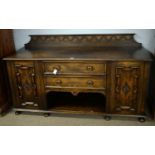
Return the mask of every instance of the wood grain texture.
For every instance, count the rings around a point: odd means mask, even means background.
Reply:
[[[146,99],[148,95],[148,82],[150,75],[150,67],[153,57],[151,53],[142,47],[139,43],[135,42],[133,34],[116,34],[114,35],[60,35],[56,36],[46,35],[32,35],[29,43],[15,54],[9,56],[3,59],[7,62],[8,73],[9,74],[14,104],[14,108],[33,111],[32,110],[62,113],[83,113],[117,115],[142,116],[146,116],[145,109]],[[89,94],[98,94],[93,101],[94,104],[85,104],[88,100],[91,102]],[[63,95],[58,96],[49,100],[48,99],[48,94],[52,93],[51,96],[58,93]],[[75,104],[76,100],[72,103],[70,101],[71,98],[77,98],[77,101],[81,100],[81,102]],[[71,97],[66,97],[67,101],[66,103],[63,94]],[[104,99],[106,100],[100,100],[101,95]],[[83,93],[84,93],[83,97],[78,97]],[[85,95],[88,98],[85,100]],[[57,98],[59,101],[57,104]]]
[[[88,35],[30,35],[31,39],[29,43],[25,44],[25,48],[28,49],[44,49],[56,47],[96,47],[123,47],[137,47],[135,48],[141,47],[141,44],[136,42],[134,39],[134,35],[136,34],[105,34],[107,35],[100,34],[92,35],[86,34]]]
[[[4,58],[4,60],[47,60],[70,61],[79,61],[84,60],[82,61],[89,60],[95,61],[94,60],[107,61],[123,61],[121,60],[128,61],[152,61],[153,57],[153,56],[150,52],[143,48],[136,49],[134,48],[109,48],[96,48],[98,47],[93,48],[87,47],[89,48],[76,48],[78,47],[71,48],[67,47],[63,48],[64,47],[60,47],[58,48],[45,49],[31,50],[27,50],[24,48],[23,48],[17,52],[17,53]]]
[[[113,98],[111,98],[111,111],[114,113],[121,113],[123,114],[134,113],[132,114],[139,113],[141,110],[144,114],[144,103],[143,106],[143,110],[142,110],[137,107],[140,107],[142,100],[142,94],[143,87],[141,87],[141,83],[143,82],[144,66],[144,63],[130,62],[116,62],[118,63],[113,63],[113,69],[111,78],[114,79],[110,82],[112,82],[112,94]]]
[[[10,94],[10,88],[8,84],[8,78],[6,68],[5,62],[1,60],[3,59],[2,58],[11,54],[15,53],[15,49],[14,45],[13,38],[12,30],[8,29],[0,29],[0,114],[6,113],[6,112],[10,107],[12,103],[11,101]]]

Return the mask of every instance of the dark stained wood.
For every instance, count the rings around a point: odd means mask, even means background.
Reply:
[[[8,72],[10,79],[14,108],[18,109],[22,109],[22,111],[37,111],[65,113],[81,113],[85,114],[87,113],[102,114],[111,115],[144,116],[146,115],[145,110],[145,104],[147,105],[146,99],[149,94],[148,89],[150,73],[150,67],[153,60],[153,55],[134,40],[134,34],[115,34],[113,35],[59,35],[55,36],[47,35],[32,35],[29,43],[15,54],[9,56],[4,58],[7,63]],[[49,103],[47,96],[50,92],[69,93],[74,98],[75,98],[82,93],[94,94],[95,93],[99,94],[105,97],[105,100],[102,106],[98,106],[97,102],[99,98],[96,96],[96,103],[85,106],[83,102],[79,103],[75,105],[75,102],[62,104],[56,103],[54,97]],[[61,96],[56,98],[59,99],[64,101]],[[103,110],[101,107],[104,105]]]
[[[73,113],[73,112],[80,113],[101,113],[105,113],[105,98],[102,94],[94,93],[79,93],[78,95],[74,96],[70,93],[66,92],[65,93],[59,92],[49,92],[48,95],[49,106],[48,108],[54,111],[67,112],[67,111]]]
[[[64,73],[64,75],[68,74],[73,75],[74,72],[74,75],[79,75],[80,72],[83,76],[83,74],[92,75],[102,75],[106,74],[106,62],[105,65],[102,61],[102,63],[97,63],[91,62],[93,63],[89,62],[90,63],[86,62],[82,61],[83,62],[71,62],[73,61],[66,62],[68,61],[63,62],[57,61],[59,62],[52,61],[54,62],[48,61],[44,61],[44,67],[43,65],[44,74],[47,75],[54,74],[52,73],[53,69],[57,69],[58,70],[58,74],[63,75]],[[83,65],[80,64],[82,63]]]
[[[113,63],[112,69],[111,82],[111,87],[112,85],[111,91],[111,95],[113,96],[111,99],[111,106],[110,108],[112,113],[119,113],[126,114],[130,113],[136,114],[140,114],[144,113],[144,105],[143,101],[144,101],[143,97],[146,97],[141,95],[143,95],[143,89],[142,84],[144,80],[143,78],[144,72],[144,63],[140,62],[115,62],[117,63]],[[141,105],[142,103],[142,107]]]
[[[94,48],[79,48],[73,47],[75,48],[64,47],[66,48],[60,47],[62,48],[53,48],[46,50],[48,49],[30,50],[25,50],[25,48],[23,48],[20,50],[15,54],[5,58],[4,60],[50,60],[67,61],[71,62],[70,61],[76,62],[74,61],[88,60],[92,60],[94,63],[94,58],[95,60],[108,61],[122,61],[120,60],[129,61],[151,61],[153,57],[151,53],[145,49],[143,48],[138,48],[140,49],[134,48],[112,48]]]
[[[8,67],[9,74],[10,73],[13,75],[14,79],[10,79],[11,85],[12,85],[12,89],[14,89],[13,95],[14,103],[16,107],[22,107],[20,106],[27,108],[37,109],[39,108],[38,101],[38,92],[37,87],[38,87],[36,83],[36,76],[34,66],[34,62],[32,61],[26,61],[22,62],[20,61],[18,62],[14,62],[14,64],[10,64],[11,65],[6,67]],[[16,89],[13,88],[16,87]],[[12,65],[12,67],[10,66]]]
[[[110,34],[102,35],[100,34],[88,35],[84,34],[86,35],[30,35],[31,39],[29,43],[25,44],[25,48],[28,49],[47,49],[55,47],[78,47],[78,48],[83,47],[132,47],[136,48],[141,47],[141,44],[136,42],[134,39],[134,35],[136,34]]]
[[[13,37],[13,33],[11,29],[0,29],[0,58],[2,58],[10,55],[11,54],[15,53],[15,49]]]
[[[8,84],[8,80],[6,68],[5,63],[3,60],[2,62],[2,58],[11,54],[15,53],[15,50],[14,46],[12,30],[6,29],[1,29],[0,32],[0,114],[2,114],[6,112],[10,106],[11,104],[10,91],[9,91],[10,89]]]
[[[151,66],[151,76],[149,80],[149,85],[150,83],[149,88],[151,91],[149,98],[146,99],[152,104],[148,105],[150,106],[150,112],[153,116],[154,120],[155,120],[155,71],[154,73],[155,67],[155,50],[153,54],[154,56],[154,60]]]

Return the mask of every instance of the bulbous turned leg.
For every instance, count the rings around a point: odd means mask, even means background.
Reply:
[[[144,117],[140,117],[139,116],[138,121],[142,123],[145,122],[145,118]]]
[[[50,113],[44,113],[44,117],[49,117],[50,115]]]
[[[110,121],[111,120],[111,116],[107,115],[105,117],[104,115],[104,119],[107,121]]]
[[[23,112],[18,111],[15,111],[15,115],[19,115]]]

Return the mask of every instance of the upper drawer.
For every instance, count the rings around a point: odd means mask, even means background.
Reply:
[[[85,74],[89,75],[88,74],[92,75],[97,74],[101,75],[106,73],[106,63],[88,62],[43,62],[43,66],[44,74],[60,74],[58,75],[63,74]]]

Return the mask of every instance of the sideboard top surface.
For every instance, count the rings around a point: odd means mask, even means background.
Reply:
[[[120,60],[142,60],[151,61],[152,59],[152,54],[148,51],[143,48],[141,49],[106,49],[80,48],[81,49],[76,48],[72,49],[73,48],[61,48],[45,50],[36,50],[30,51],[32,50],[27,50],[24,48],[23,48],[20,50],[15,54],[8,57],[4,58],[4,60],[113,60],[111,61]]]
[[[8,57],[4,58],[4,60],[66,60],[64,61],[69,60],[69,61],[74,60],[104,60],[119,61],[123,60],[134,61],[151,61],[153,58],[152,54],[141,46],[141,44],[136,42],[134,39],[134,34],[116,34],[112,35],[60,35],[55,36],[51,35],[31,35],[31,39],[29,43],[25,44],[25,47],[24,47],[16,52],[17,53]]]

